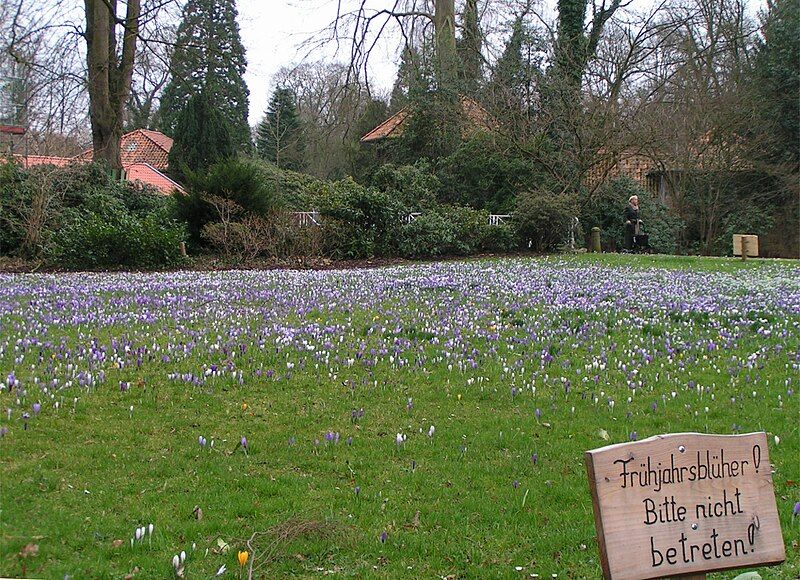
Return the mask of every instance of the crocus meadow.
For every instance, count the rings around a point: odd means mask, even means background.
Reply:
[[[728,433],[767,430],[788,562],[771,573],[788,578],[800,573],[800,555],[790,542],[798,537],[800,422],[800,267],[790,262],[743,267],[660,267],[657,260],[640,265],[633,256],[627,266],[589,259],[515,259],[422,264],[352,271],[257,271],[27,275],[0,275],[0,487],[0,575],[34,574],[43,577],[172,576],[209,577],[245,568],[269,577],[334,573],[395,577],[556,575],[596,578],[600,573],[591,504],[582,458],[586,449],[677,431]]]

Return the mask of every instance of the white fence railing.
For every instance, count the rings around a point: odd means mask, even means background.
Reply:
[[[511,218],[511,214],[491,214],[488,218],[489,225],[501,225],[506,223],[506,220]]]
[[[302,227],[315,226],[320,226],[322,219],[319,211],[310,211],[306,212],[291,212],[296,219],[298,225]],[[496,226],[503,225],[513,217],[509,214],[490,214],[488,217],[488,224]],[[402,217],[402,224],[410,224],[423,214],[420,212],[412,212]]]
[[[309,212],[293,212],[293,215],[296,217],[298,225],[302,227],[311,226],[319,226],[321,221],[319,212],[315,211],[311,211]]]

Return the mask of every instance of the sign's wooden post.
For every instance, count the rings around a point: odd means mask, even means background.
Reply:
[[[765,432],[734,436],[691,433],[661,435],[637,442],[613,445],[585,452],[586,464],[591,489],[601,562],[605,578],[616,580],[641,580],[674,576],[694,579],[705,578],[705,572],[780,563],[785,560],[785,550],[775,500]]]

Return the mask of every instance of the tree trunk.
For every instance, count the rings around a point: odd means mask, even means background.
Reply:
[[[436,53],[436,72],[438,89],[451,89],[457,81],[458,69],[458,57],[456,48],[455,29],[455,0],[435,0],[434,25]]]
[[[104,160],[114,171],[121,171],[120,141],[124,122],[123,111],[129,96],[137,40],[140,11],[140,0],[128,0],[125,20],[119,20],[116,14],[117,0],[85,0],[88,85],[93,144],[93,157],[95,161]],[[124,29],[121,55],[117,54],[117,25],[122,25]]]

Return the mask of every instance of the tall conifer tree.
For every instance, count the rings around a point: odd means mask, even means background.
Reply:
[[[462,34],[457,43],[457,49],[460,57],[461,69],[462,90],[469,96],[474,96],[482,80],[481,67],[483,61],[481,53],[482,47],[482,36],[479,23],[477,0],[466,0],[462,20]]]
[[[394,113],[409,105],[409,100],[428,91],[430,83],[426,76],[423,60],[418,50],[411,46],[406,46],[403,50],[396,78],[390,98],[389,111]]]
[[[202,91],[190,98],[178,117],[173,145],[169,153],[169,162],[170,174],[184,184],[188,172],[202,172],[215,163],[234,156],[236,149],[227,121],[205,92]]]
[[[274,163],[279,167],[296,171],[303,169],[304,165],[305,142],[303,132],[302,124],[296,108],[294,91],[287,88],[278,88],[272,95],[265,117],[259,125],[257,131],[256,143],[259,156]]]
[[[246,67],[245,51],[240,37],[235,0],[188,0],[184,9],[182,21],[178,29],[176,43],[170,66],[172,77],[164,92],[161,103],[159,116],[161,129],[169,135],[173,135],[179,115],[193,95],[204,91],[212,106],[217,108],[228,122],[233,142],[238,150],[248,150],[252,146],[248,122],[249,100],[249,91],[243,78]]]

